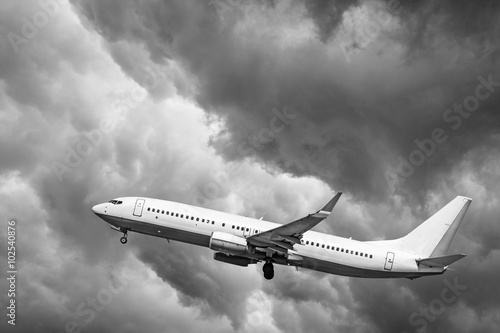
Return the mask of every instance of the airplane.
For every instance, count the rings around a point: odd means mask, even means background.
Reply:
[[[344,276],[370,278],[406,278],[411,279],[444,273],[449,265],[466,256],[465,254],[445,254],[472,200],[468,197],[458,196],[404,237],[390,240],[368,241],[359,241],[309,230],[329,216],[343,192],[338,192],[322,209],[287,224],[279,224],[268,221],[232,214],[175,202],[143,197],[126,197],[118,198],[93,206],[92,210],[98,217],[110,224],[111,228],[122,233],[121,243],[127,243],[127,236],[130,231],[196,245],[207,247],[214,251],[214,260],[245,267],[263,261],[263,276],[270,281],[274,276],[274,264],[291,266]]]

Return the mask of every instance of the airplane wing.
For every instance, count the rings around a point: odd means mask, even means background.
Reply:
[[[294,244],[299,243],[304,233],[312,228],[329,216],[332,210],[342,194],[342,192],[338,192],[322,209],[290,223],[282,225],[276,228],[253,235],[247,238],[247,241],[254,246],[263,247],[270,247],[277,252],[285,252],[292,249]]]

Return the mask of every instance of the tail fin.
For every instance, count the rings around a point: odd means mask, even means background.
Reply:
[[[421,255],[425,257],[435,257],[444,255],[457,231],[460,224],[472,200],[468,197],[458,196],[436,213],[404,237],[400,238],[402,250]]]
[[[424,258],[439,257],[444,256],[472,200],[468,197],[458,196],[440,210],[433,215],[404,237],[395,240],[375,241],[370,243],[378,244],[418,255]]]

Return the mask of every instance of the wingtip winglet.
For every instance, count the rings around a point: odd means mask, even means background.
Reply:
[[[342,192],[337,192],[337,194],[320,210],[325,211],[331,212],[335,206],[342,194]]]

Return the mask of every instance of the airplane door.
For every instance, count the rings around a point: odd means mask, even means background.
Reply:
[[[144,199],[137,199],[135,205],[133,213],[134,216],[142,216],[142,213],[145,201]]]
[[[392,270],[394,259],[394,253],[390,252],[387,252],[386,260],[384,268],[386,270]]]

